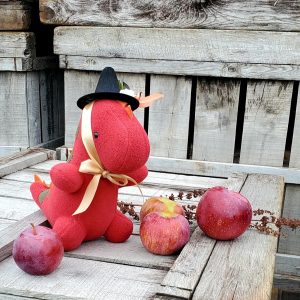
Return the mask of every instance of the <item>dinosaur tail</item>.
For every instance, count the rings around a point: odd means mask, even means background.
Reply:
[[[49,185],[38,176],[36,175],[34,175],[34,183],[31,184],[30,189],[32,196],[37,205],[40,207],[46,196],[47,196],[50,189],[50,185]]]

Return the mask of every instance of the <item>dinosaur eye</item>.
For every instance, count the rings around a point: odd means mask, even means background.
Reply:
[[[97,132],[94,132],[93,134],[95,139],[96,137],[96,140],[99,136],[99,133]]]

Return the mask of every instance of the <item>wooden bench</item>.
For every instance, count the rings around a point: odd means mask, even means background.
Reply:
[[[57,147],[63,144],[64,128],[63,73],[58,68],[58,59],[53,54],[53,29],[49,26],[42,26],[38,17],[38,2],[34,0],[11,1],[1,0],[0,5],[0,103],[1,108],[0,119],[2,123],[0,137],[0,157],[28,147],[39,145]]]
[[[30,223],[40,224],[45,222],[45,218],[32,200],[29,189],[33,174],[37,174],[47,181],[50,181],[49,169],[59,161],[49,159],[51,153],[36,150],[4,162],[0,167],[0,224],[2,229],[0,236],[0,299],[36,298],[45,299],[171,299],[177,297],[184,299],[270,299],[272,287],[277,238],[260,233],[254,230],[249,230],[240,238],[229,242],[216,241],[205,236],[197,227],[193,233],[190,240],[178,256],[157,256],[146,251],[139,238],[139,223],[135,222],[133,236],[124,244],[113,244],[101,239],[96,241],[84,243],[79,249],[66,253],[61,265],[54,273],[46,276],[31,276],[18,269],[11,256],[12,242]],[[165,195],[181,191],[185,192],[200,188],[207,188],[217,185],[222,185],[246,195],[255,209],[261,207],[274,211],[276,216],[280,215],[283,198],[284,186],[283,178],[278,176],[257,174],[236,174],[230,177],[216,177],[190,176],[173,173],[151,172],[141,187],[146,197]],[[143,201],[136,187],[129,187],[120,189],[119,200],[141,205]],[[198,198],[182,200],[181,204],[197,204]]]

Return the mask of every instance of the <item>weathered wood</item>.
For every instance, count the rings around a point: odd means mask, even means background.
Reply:
[[[295,293],[286,291],[281,291],[279,296],[278,299],[273,299],[276,300],[299,300],[299,293]]]
[[[223,30],[191,30],[139,28],[77,27],[59,27],[55,29],[54,42],[54,50],[55,54],[110,57],[125,58],[155,59],[159,58],[163,60],[204,61],[275,64],[299,64],[300,58],[300,54],[298,50],[300,46],[300,34],[291,32],[287,33],[277,32],[246,31],[234,30],[227,31]]]
[[[300,185],[295,185],[287,184],[286,187],[284,206],[282,214],[283,217],[291,219],[300,219],[300,200],[299,202],[300,194]],[[300,255],[300,230],[293,230],[290,228],[284,228],[283,226],[282,231],[283,234],[280,238],[278,247],[278,251],[281,253],[296,255]]]
[[[275,274],[287,275],[296,276],[300,277],[300,257],[296,255],[292,255],[282,254],[278,253],[276,257]]]
[[[277,241],[277,237],[263,235],[253,230],[249,230],[240,237],[233,241],[228,241],[224,242],[218,241],[202,275],[193,297],[195,299],[269,299],[271,295]],[[242,194],[248,198],[252,205],[253,209],[264,207],[264,209],[270,209],[278,216],[280,215],[281,205],[284,189],[284,183],[282,178],[264,175],[249,175],[241,191]]]
[[[41,143],[42,141],[41,131],[43,126],[41,118],[40,108],[41,110],[40,96],[40,92],[42,88],[39,83],[39,76],[38,72],[26,72],[26,98],[27,106],[26,104],[27,112],[28,136],[29,142],[29,146],[34,146]],[[24,126],[24,123],[19,125]],[[12,134],[14,133],[9,133]]]
[[[168,158],[162,157],[156,157],[150,156],[150,157],[147,163],[148,168],[152,171],[176,173],[180,172],[181,174],[192,175],[214,176],[221,177],[228,177],[235,173],[247,173],[254,174],[252,173],[267,174],[272,175],[283,176],[286,183],[300,184],[300,170],[293,168],[285,168],[273,167],[254,165],[249,165],[230,163],[211,162],[207,161],[201,161],[181,159]]]
[[[165,271],[152,269],[121,265],[102,262],[64,257],[60,266],[57,271],[47,276],[31,276],[25,273],[18,268],[11,258],[8,259],[0,264],[0,271],[2,275],[0,283],[0,289],[2,293],[7,293],[15,295],[49,299],[124,299],[128,300],[149,298],[154,295],[155,291],[158,287],[160,282],[165,274]]]
[[[1,231],[0,242],[0,261],[2,261],[6,258],[11,255],[12,248],[13,242],[25,228],[29,226],[30,223],[33,223],[37,225],[45,223],[46,219],[45,217],[40,210],[37,211],[29,215],[21,220],[10,225],[6,228]],[[1,284],[1,279],[0,281],[0,286]],[[2,291],[1,286],[0,289]]]
[[[240,157],[240,163],[247,164],[274,166],[282,167],[285,148],[286,137],[289,119],[291,98],[292,96],[293,82],[249,81],[247,87],[247,95],[244,122],[243,133]]]
[[[23,5],[16,2],[16,4],[12,3],[8,5],[2,2],[0,2],[0,17],[1,15],[0,24],[0,30],[20,30],[20,31],[28,29],[31,23],[31,7],[27,5]]]
[[[291,167],[300,168],[300,122],[300,93],[298,90],[298,97],[297,102],[296,115],[295,120],[293,137],[292,146],[290,157],[289,167]]]
[[[160,76],[152,75],[151,78],[150,89],[151,93],[160,92],[164,94],[164,98],[151,106],[149,112],[149,120],[148,131],[151,147],[151,155],[168,157],[185,158],[187,157],[187,152],[189,128],[189,121],[191,92],[192,82],[190,78],[169,76]]]
[[[90,242],[83,243],[81,247],[71,252],[64,254],[69,257],[86,259],[119,264],[125,265],[129,265],[147,268],[151,268],[165,270],[169,270],[173,264],[177,256],[176,255],[170,256],[163,256],[155,255],[149,252],[144,248],[142,244],[139,236],[131,236],[125,243],[115,244],[109,243],[103,239],[98,240]]]
[[[40,3],[40,13],[41,21],[48,24],[63,25],[77,25],[108,26],[161,27],[188,28],[236,29],[259,30],[300,31],[300,8],[299,4],[296,0],[292,0],[273,1],[268,2],[261,0],[253,0],[247,1],[247,5],[237,0],[225,1],[203,1],[189,0],[184,2],[167,0],[162,2],[145,0],[141,1],[131,0],[122,1],[122,5],[117,2],[110,2],[108,6],[104,0],[99,0],[91,2],[84,0],[80,4],[74,0],[42,0]]]
[[[197,92],[195,118],[195,122],[193,148],[193,159],[209,161],[224,162],[233,162],[234,153],[235,137],[237,117],[237,113],[239,101],[239,95],[240,81],[210,80],[203,80],[199,79],[197,83]]]
[[[197,227],[188,243],[184,248],[162,282],[162,286],[158,293],[158,294],[173,297],[182,297],[189,300],[198,283],[199,278],[206,266],[208,260],[216,244],[216,240],[209,238]],[[247,177],[246,175],[238,175],[232,178],[225,186],[236,191],[241,191]]]
[[[0,57],[6,57],[4,58],[13,57],[19,57],[23,58],[34,57],[35,55],[35,38],[33,33],[27,32],[0,32]]]
[[[275,274],[274,279],[274,286],[280,289],[286,290],[290,292],[299,293],[300,293],[300,282],[299,277],[294,276],[284,275]],[[290,300],[293,300],[289,298],[287,298]],[[297,300],[297,299],[298,298],[294,299]]]
[[[235,63],[196,61],[165,60],[155,59],[131,59],[98,57],[66,55],[60,55],[60,67],[64,69],[86,70],[93,71],[99,71],[108,66],[112,66],[117,72],[150,73],[166,75],[182,75],[203,76],[239,78],[273,79],[282,80],[300,80],[300,66],[296,65],[287,65],[277,64],[275,65],[263,64]]]
[[[45,150],[31,149],[29,150],[23,151],[15,155],[1,159],[0,160],[0,178],[4,176],[18,171],[34,165],[41,162],[45,161],[52,156],[56,152],[49,150]]]

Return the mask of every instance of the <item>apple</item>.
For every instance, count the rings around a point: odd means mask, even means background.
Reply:
[[[140,226],[140,236],[142,243],[147,250],[152,253],[162,255],[170,255],[175,253],[181,249],[188,242],[190,235],[190,229],[189,224],[185,217],[180,214],[176,214],[170,215],[169,213],[159,212],[153,212],[146,215],[143,219]]]
[[[229,190],[224,187],[219,186],[208,189],[204,194],[198,204],[196,212],[196,220],[201,230],[209,237],[219,240],[232,240],[243,234],[250,225],[252,217],[252,209],[251,205],[247,199],[239,193]]]
[[[46,275],[54,271],[59,265],[63,257],[64,251],[62,242],[57,234],[52,229],[42,226],[35,226],[31,223],[32,227],[24,230],[14,242],[13,245],[12,255],[17,265],[25,272],[34,275]]]
[[[179,214],[185,216],[185,213],[183,209],[180,204],[176,203],[176,202],[164,197],[154,197],[147,199],[147,200],[143,205],[140,212],[140,221],[142,221],[145,216],[150,213],[155,212],[163,212],[167,213],[171,215]]]

